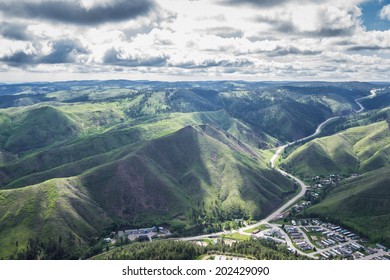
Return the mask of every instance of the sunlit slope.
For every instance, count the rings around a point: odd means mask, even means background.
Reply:
[[[283,161],[282,165],[287,169],[303,177],[319,175],[328,175],[334,173],[341,173],[346,175],[354,173],[363,173],[377,169],[389,165],[390,161],[390,135],[388,123],[384,120],[373,124],[351,128],[331,136],[315,139],[305,144],[292,153]]]
[[[128,145],[157,138],[182,128],[187,125],[211,124],[228,132],[241,141],[245,142],[254,147],[267,147],[274,144],[277,140],[260,131],[255,131],[250,127],[231,117],[223,110],[212,112],[180,113],[165,114],[153,117],[144,117],[136,119],[122,119],[119,111],[112,110],[108,105],[89,105],[83,105],[62,106],[57,108],[50,108],[27,109],[22,112],[14,112],[1,115],[3,144],[0,148],[0,172],[4,174],[0,178],[0,185],[7,187],[17,187],[34,184],[56,177],[74,176],[93,166],[95,161],[99,162],[106,161],[113,157]],[[17,129],[18,122],[14,120],[20,118],[26,114],[32,115],[36,114],[40,115],[41,111],[53,111],[72,124],[77,124],[77,129],[68,129],[68,134],[56,131],[59,121],[54,118],[55,123],[43,124],[34,117],[34,125],[30,126],[32,131],[39,131],[39,135],[45,135],[44,139],[48,144],[40,149],[36,149],[37,138],[31,141],[31,148],[29,142],[28,129]],[[10,149],[8,143],[13,143],[30,152],[26,154]],[[14,133],[21,136],[15,137]],[[48,119],[53,117],[47,115]]]
[[[222,131],[211,126],[188,126],[176,132],[144,144],[137,150],[121,159],[89,171],[81,177],[84,185],[87,186],[96,201],[113,216],[135,221],[144,221],[157,218],[169,220],[179,216],[183,221],[190,222],[201,212],[208,213],[210,219],[221,220],[248,216],[258,217],[263,216],[281,203],[286,196],[292,193],[292,183],[276,172],[267,168],[258,154],[248,146],[241,143],[231,136]]]
[[[0,123],[1,130],[0,143],[3,149],[13,153],[18,153],[47,146],[59,141],[69,138],[77,134],[80,129],[77,123],[61,111],[52,106],[44,106],[42,107],[34,108],[21,113],[8,116],[4,114],[1,118]]]
[[[88,190],[81,185],[79,180],[73,178],[68,179],[53,179],[40,184],[12,190],[0,190],[0,257],[7,258],[12,255],[16,256],[17,251],[25,248],[28,240],[38,238],[43,241],[47,242],[51,240],[56,243],[61,239],[63,247],[72,251],[83,245],[87,245],[89,241],[98,236],[98,232],[110,223],[111,220],[99,206],[90,197]]]
[[[3,250],[0,255],[6,257],[14,253],[16,241],[23,247],[29,238],[38,236],[42,240],[58,239],[59,231],[66,245],[76,240],[81,244],[86,243],[114,221],[121,223],[144,224],[164,223],[187,226],[195,225],[203,220],[208,223],[246,217],[261,218],[281,204],[285,198],[294,192],[293,183],[277,172],[266,167],[266,161],[258,150],[244,143],[220,128],[209,125],[187,125],[172,132],[166,131],[161,135],[161,129],[152,139],[135,142],[98,155],[89,157],[19,179],[9,185],[15,188],[1,190],[0,220]],[[50,179],[68,172],[78,173],[76,177],[60,179]],[[26,186],[22,182],[43,180],[39,184]]]
[[[345,224],[353,228],[379,242],[383,242],[390,245],[390,166],[386,166],[377,170],[368,172],[363,175],[349,179],[342,187],[334,189],[322,202],[308,209],[308,213],[322,216],[341,221]]]

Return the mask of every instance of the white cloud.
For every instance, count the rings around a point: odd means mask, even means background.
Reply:
[[[234,78],[239,79],[360,79],[383,79],[383,72],[388,70],[390,54],[390,31],[366,31],[360,19],[362,11],[357,6],[363,0],[293,1],[279,1],[279,5],[239,5],[222,5],[220,0],[206,1],[157,0],[149,2],[153,8],[145,15],[129,18],[120,22],[112,21],[101,21],[97,25],[69,24],[59,20],[52,22],[37,17],[26,17],[6,15],[0,12],[0,23],[5,22],[10,26],[24,27],[30,36],[17,36],[22,34],[10,34],[8,30],[0,30],[0,70],[33,72],[35,78],[40,73],[66,73],[66,77],[83,76],[122,77],[132,78],[141,76],[145,78],[180,79]],[[109,0],[81,0],[83,6],[86,10],[111,5]],[[63,63],[52,56],[57,54],[63,53]],[[0,79],[4,79],[5,72],[1,72]],[[80,0],[66,0],[70,2],[76,2]],[[48,2],[48,0],[34,2]]]
[[[384,20],[389,20],[390,22],[390,3],[389,5],[385,5],[381,10],[379,14],[380,18]]]

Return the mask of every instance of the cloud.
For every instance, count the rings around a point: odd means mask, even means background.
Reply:
[[[346,50],[351,51],[371,51],[390,50],[390,30],[380,32],[382,31],[373,31],[361,33],[354,36],[352,40],[341,42],[346,45]]]
[[[302,78],[315,79],[383,79],[390,63],[390,31],[366,31],[358,4],[364,0],[271,0],[260,1],[240,0],[183,1],[179,0],[26,0],[0,0],[0,33],[0,70],[19,74],[20,80],[43,72],[46,81],[57,74],[63,79],[83,73],[85,78],[98,76],[103,79],[120,77],[131,78],[138,77],[145,78],[165,76],[172,80],[179,76],[185,79],[231,78],[236,79],[298,79]],[[0,79],[10,80],[13,74],[0,73]]]
[[[71,40],[61,40],[53,42],[52,51],[47,55],[43,56],[39,58],[38,63],[47,64],[72,63],[77,62],[77,56],[80,54],[87,54],[88,52],[81,44],[80,42]]]
[[[389,20],[390,22],[390,3],[389,5],[385,5],[381,10],[379,14],[380,18],[383,20]]]
[[[7,63],[9,65],[17,67],[20,66],[36,65],[41,64],[55,64],[74,63],[78,63],[78,56],[89,53],[83,46],[82,46],[80,42],[66,39],[55,41],[50,43],[50,51],[46,54],[36,50],[19,50],[9,55],[6,55],[1,58],[0,57],[0,61]]]
[[[243,5],[249,5],[262,8],[267,8],[278,7],[287,4],[311,4],[320,3],[324,1],[318,0],[218,0],[218,2],[222,4],[234,6]]]
[[[298,5],[292,9],[279,8],[260,12],[254,17],[254,21],[268,25],[268,31],[275,31],[287,34],[314,37],[335,37],[351,35],[360,28],[361,24],[359,18],[361,15],[361,11],[358,7],[354,6],[321,5]]]
[[[22,18],[54,21],[80,25],[94,25],[109,22],[117,22],[135,18],[141,15],[145,15],[154,8],[155,4],[152,0],[117,0],[106,3],[98,3],[88,8],[83,5],[81,1],[77,0],[68,1],[62,0],[54,0],[56,1],[45,0],[37,2],[22,0],[23,1],[9,1],[0,3],[0,11],[8,17],[12,16]]]
[[[128,53],[124,50],[116,50],[115,48],[111,48],[105,52],[103,59],[104,64],[121,66],[128,67],[142,67],[140,66],[150,67],[155,66],[153,67],[161,66],[165,65],[168,58],[168,56],[163,54],[150,54],[146,55],[139,52],[132,53]]]
[[[244,33],[242,30],[241,30],[226,26],[227,27],[213,27],[201,30],[198,31],[205,33],[209,35],[214,35],[223,38],[239,38],[243,37]]]
[[[204,68],[223,67],[243,68],[244,67],[252,67],[255,65],[254,60],[244,56],[238,57],[227,55],[214,56],[197,54],[193,55],[189,54],[183,55],[174,56],[169,59],[168,65],[174,67],[184,68],[189,69],[194,69],[198,68],[200,69]]]
[[[296,47],[277,47],[276,49],[270,52],[269,53],[270,56],[279,56],[294,55],[298,55],[309,56],[321,54],[321,51],[317,50],[305,49],[300,49]]]
[[[1,58],[0,57],[0,61],[4,62],[12,66],[17,66],[26,64],[30,64],[34,63],[34,56],[33,54],[29,54],[24,51],[17,51],[11,55],[5,56]]]
[[[0,35],[8,39],[14,40],[25,41],[31,40],[32,36],[27,32],[26,27],[25,25],[15,23],[3,22],[0,25]]]
[[[289,2],[289,0],[222,0],[218,2],[222,3],[220,4],[233,5],[240,5],[247,4],[255,6],[264,7],[271,7],[278,6],[285,3]]]

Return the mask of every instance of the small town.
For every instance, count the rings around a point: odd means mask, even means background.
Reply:
[[[206,246],[211,243],[214,244],[221,242],[230,246],[244,238],[264,239],[278,244],[287,246],[287,250],[292,254],[301,255],[314,259],[331,260],[390,260],[390,249],[378,243],[373,244],[351,231],[335,224],[323,222],[319,219],[296,219],[286,223],[282,223],[278,220],[263,224],[259,227],[249,230],[242,231],[243,229],[227,231],[223,234],[183,238],[175,238],[175,240],[182,240],[190,242],[200,246]],[[157,238],[168,238],[172,235],[168,229],[161,227],[154,226],[150,228],[130,229],[112,232],[109,237],[104,238],[104,242],[110,245],[115,245],[119,240],[121,243],[132,242],[151,242]],[[240,256],[217,254],[213,254],[203,258],[211,260],[243,260],[248,258]]]
[[[252,232],[252,237],[259,238],[263,238],[287,245],[289,252],[304,255],[311,258],[320,259],[344,259],[355,260],[359,259],[366,260],[390,260],[390,250],[381,244],[373,244],[349,230],[345,229],[340,226],[330,223],[323,222],[319,219],[301,219],[299,220],[291,220],[291,225],[273,223],[267,224],[267,229],[262,231],[256,230]]]

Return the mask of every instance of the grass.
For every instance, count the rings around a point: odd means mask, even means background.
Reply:
[[[304,178],[320,175],[326,176],[335,173],[345,174],[362,173],[378,169],[389,164],[386,155],[390,150],[390,135],[386,121],[382,121],[373,124],[351,128],[334,135],[312,140],[296,150],[292,153],[283,161],[282,166],[290,170]]]
[[[316,247],[320,247],[315,243],[320,241],[322,240],[324,236],[321,234],[317,232],[311,232],[307,233],[304,231],[307,236],[312,244],[313,245]],[[313,237],[316,237],[317,239],[318,240],[313,240]]]
[[[267,166],[274,147],[286,141],[299,138],[312,132],[316,126],[332,112],[348,110],[355,93],[342,94],[342,88],[332,88],[333,95],[326,93],[310,95],[312,88],[279,86],[281,92],[243,83],[205,83],[206,90],[201,87],[143,82],[112,81],[108,82],[82,82],[56,83],[49,86],[33,85],[12,89],[17,93],[21,91],[42,92],[36,99],[39,105],[12,107],[29,103],[7,101],[9,108],[0,109],[0,254],[4,258],[15,252],[15,241],[19,242],[19,250],[24,247],[29,237],[41,236],[45,241],[63,234],[64,243],[84,244],[113,222],[145,224],[168,223],[174,226],[192,227],[196,224],[252,217],[258,219],[264,217],[293,195],[292,182]],[[367,170],[383,163],[385,158],[364,149],[366,143],[360,142],[353,151],[365,158],[360,165]],[[369,134],[376,139],[382,134]]]
[[[388,185],[389,164],[388,155],[390,148],[390,134],[386,120],[350,128],[334,135],[313,140],[294,151],[283,163],[286,168],[305,178],[317,175],[328,175],[334,173],[350,174],[358,173],[363,175],[346,180],[341,186],[334,188],[326,198],[320,203],[311,207],[307,211],[309,215],[315,215],[336,220],[352,228],[359,233],[368,236],[373,240],[390,243],[390,230],[389,226],[390,217]]]
[[[390,228],[389,224],[390,214],[390,195],[388,186],[390,183],[388,177],[389,171],[389,167],[385,167],[378,170],[369,172],[361,176],[349,179],[342,187],[334,190],[320,203],[308,209],[308,214],[314,214],[326,217],[331,217],[354,229],[354,231],[360,234],[366,235],[372,240],[376,242],[384,242],[389,245],[390,235]]]
[[[62,236],[64,246],[68,246],[69,242],[69,236],[75,237],[78,244],[81,245],[92,236],[96,236],[105,224],[109,224],[110,220],[97,205],[90,200],[86,195],[85,190],[79,184],[78,180],[62,180],[54,179],[44,183],[19,189],[0,191],[0,196],[5,203],[0,204],[0,233],[2,237],[0,240],[0,257],[7,258],[11,255],[16,253],[16,242],[18,242],[18,249],[23,250],[26,246],[28,239],[38,237],[43,241],[47,241],[51,238],[57,241],[59,236]]]
[[[253,231],[259,229],[257,230],[262,231],[268,229],[265,225],[262,224],[262,225],[252,228],[245,230],[244,232],[248,233],[252,233]]]
[[[178,115],[178,120],[170,119],[143,125],[143,137],[152,136],[150,140],[122,146],[117,136],[110,139],[110,132],[106,133],[107,138],[100,137],[92,138],[89,143],[84,139],[73,142],[71,146],[63,146],[29,155],[5,169],[8,174],[23,172],[32,173],[16,180],[10,184],[17,188],[1,192],[1,199],[11,203],[12,199],[4,194],[8,192],[14,193],[20,207],[14,210],[16,217],[9,216],[8,208],[0,208],[0,214],[3,218],[0,225],[10,229],[19,229],[10,221],[19,221],[26,229],[26,236],[19,240],[21,249],[25,245],[27,236],[40,236],[46,240],[60,232],[67,236],[73,233],[82,243],[109,224],[111,216],[120,221],[130,221],[147,224],[172,222],[178,216],[183,217],[181,224],[194,224],[195,220],[191,217],[192,213],[212,216],[216,219],[229,219],[252,215],[258,218],[268,213],[283,202],[282,196],[292,190],[292,183],[276,172],[267,169],[263,163],[256,160],[257,151],[226,135],[221,129],[211,126],[195,126],[180,128],[180,117],[190,117],[186,115]],[[2,232],[10,237],[1,246],[10,248],[15,240],[13,234]],[[50,181],[27,187],[22,187],[27,183],[46,180]],[[77,177],[69,179],[49,179],[61,175]],[[19,193],[26,192],[34,193],[23,200]],[[92,143],[96,143],[96,149],[88,149]],[[43,172],[34,172],[36,168],[43,168]],[[5,255],[13,250],[7,249]]]
[[[222,237],[227,239],[231,239],[239,241],[243,241],[250,240],[250,237],[246,235],[242,235],[242,234],[235,232],[237,233],[227,234],[223,234]]]

